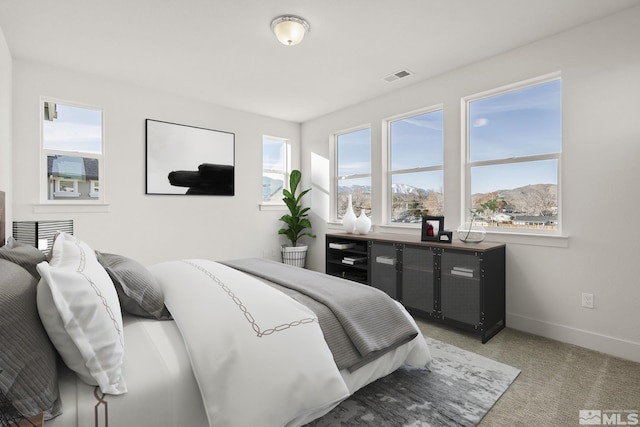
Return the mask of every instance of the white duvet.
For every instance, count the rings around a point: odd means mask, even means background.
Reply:
[[[150,269],[159,281],[165,294],[165,303],[172,314],[184,340],[201,393],[210,426],[240,427],[253,426],[299,426],[309,419],[310,414],[323,414],[349,395],[349,391],[333,360],[315,315],[311,310],[278,291],[245,274],[216,262],[205,260],[182,260],[153,265]]]
[[[325,344],[320,341],[313,315],[274,327],[268,327],[263,311],[280,310],[280,305],[286,304],[278,292],[278,302],[272,305],[273,293],[264,300],[262,291],[251,291],[249,297],[235,293],[246,285],[226,286],[215,265],[191,261],[191,265],[178,261],[151,267],[157,278],[170,293],[175,306],[185,306],[186,316],[179,316],[182,322],[196,325],[182,328],[193,332],[193,342],[188,349],[175,321],[160,321],[124,315],[125,355],[123,371],[129,389],[128,393],[116,396],[97,393],[94,386],[87,385],[68,369],[61,369],[59,385],[63,406],[63,415],[46,422],[53,427],[137,427],[141,425],[152,425],[156,427],[213,426],[239,425],[249,419],[258,419],[259,423],[247,424],[270,427],[303,425],[324,414],[344,396],[344,383],[350,394],[373,381],[394,371],[403,364],[423,366],[432,359],[422,334],[411,341],[387,353],[378,359],[352,372],[347,369],[340,371],[342,381],[336,376],[335,365],[329,363]],[[245,354],[243,339],[256,340],[245,328],[248,323],[254,334],[266,333],[265,338],[276,337],[281,346],[270,346],[271,361],[266,360],[260,350]],[[202,376],[196,380],[190,357],[194,355],[206,365],[198,368]],[[291,333],[303,332],[300,342],[309,348],[292,347],[289,341],[297,341]],[[232,306],[224,307],[228,298],[240,309],[241,317]],[[254,309],[254,302],[267,305],[268,309]],[[209,397],[203,402],[200,389],[207,391]],[[295,314],[310,315],[309,311],[303,308]],[[242,354],[242,362],[228,359]],[[216,292],[211,280],[224,292]],[[192,280],[205,282],[192,287]],[[290,329],[290,335],[275,337]],[[228,356],[226,348],[235,353]],[[183,302],[181,294],[189,299]],[[246,279],[235,274],[234,278]],[[317,366],[306,366],[318,362]],[[405,315],[413,321],[405,310]]]

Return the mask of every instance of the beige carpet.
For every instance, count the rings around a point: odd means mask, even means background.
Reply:
[[[419,325],[424,335],[448,343],[520,369],[521,373],[478,425],[486,427],[528,426],[545,427],[579,426],[579,410],[615,410],[640,412],[640,364],[507,328],[483,345],[476,336],[437,324],[418,320]]]

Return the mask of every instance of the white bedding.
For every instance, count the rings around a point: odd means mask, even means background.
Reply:
[[[277,291],[262,284],[258,287],[243,274],[211,261],[191,260],[158,264],[150,268],[163,287],[166,302],[176,321],[161,321],[130,317],[124,318],[125,358],[123,371],[129,390],[124,396],[104,396],[102,405],[94,395],[94,387],[86,385],[68,372],[60,378],[64,415],[47,422],[47,427],[124,427],[146,425],[158,427],[185,426],[300,426],[326,413],[347,396],[368,383],[393,371],[403,364],[424,365],[430,361],[430,355],[422,335],[354,372],[337,371],[318,324],[314,320],[314,313]]]
[[[59,383],[63,407],[63,415],[46,422],[46,427],[135,427],[148,425],[157,427],[184,426],[208,426],[201,398],[180,333],[174,321],[160,321],[125,315],[124,322],[125,348],[125,359],[123,367],[123,375],[127,379],[128,393],[118,396],[97,394],[106,402],[106,406],[94,395],[95,387],[86,384],[79,380],[74,373],[66,368],[62,370]]]

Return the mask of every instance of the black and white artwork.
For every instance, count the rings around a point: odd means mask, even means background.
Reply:
[[[235,134],[226,132],[148,119],[146,123],[146,194],[211,195],[234,196],[234,154]]]

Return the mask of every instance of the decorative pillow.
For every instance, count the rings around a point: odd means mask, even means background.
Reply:
[[[124,339],[122,318],[116,290],[107,273],[97,260],[94,251],[86,244],[76,237],[63,233],[59,233],[53,245],[51,261],[38,264],[37,268],[42,277],[38,285],[37,296],[38,311],[48,335],[68,367],[77,373],[84,382],[93,385],[98,385],[103,393],[112,394],[121,394],[127,391],[126,385],[122,376],[122,366],[124,358]]]
[[[164,294],[158,282],[148,269],[136,261],[121,255],[96,252],[97,259],[107,272],[115,285],[122,308],[129,313],[138,316],[161,320],[172,319],[164,303]]]
[[[36,304],[36,292],[37,280],[21,267],[8,261],[0,259],[0,332],[0,389],[16,408],[25,416],[31,416],[44,412],[46,419],[59,415],[61,411],[58,390],[56,352],[45,331],[38,315]]]
[[[34,277],[39,280],[40,276],[37,271],[36,267],[38,263],[46,260],[44,253],[33,246],[16,241],[13,237],[9,237],[5,246],[0,247],[0,259],[4,259],[19,265],[25,269]]]

